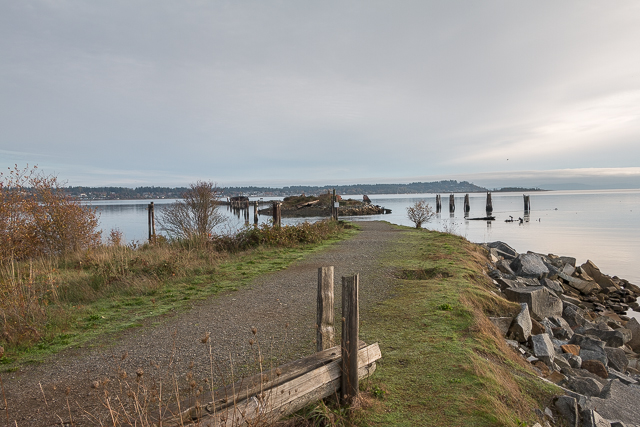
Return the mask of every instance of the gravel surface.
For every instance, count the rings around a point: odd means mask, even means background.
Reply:
[[[232,368],[236,379],[238,374],[256,372],[258,346],[266,367],[274,366],[314,353],[317,280],[317,267],[335,266],[336,314],[340,313],[340,277],[360,273],[361,320],[374,314],[375,304],[385,298],[392,283],[393,271],[381,265],[381,257],[396,241],[401,232],[382,222],[357,222],[363,230],[357,236],[314,254],[284,270],[257,278],[250,286],[196,303],[191,310],[160,319],[160,324],[135,329],[95,344],[90,348],[69,350],[53,356],[44,363],[25,367],[16,372],[1,374],[6,396],[10,426],[48,426],[73,421],[75,426],[96,425],[113,425],[106,404],[108,392],[110,406],[118,406],[118,398],[127,401],[126,383],[136,391],[142,382],[150,393],[163,380],[163,397],[173,390],[177,379],[181,396],[189,395],[189,381],[195,381],[194,396],[201,385],[206,390],[210,380],[216,385],[230,382]],[[7,410],[1,400],[0,423],[7,423]],[[202,344],[202,338],[210,334],[209,342]],[[136,396],[141,399],[145,394],[138,391]]]

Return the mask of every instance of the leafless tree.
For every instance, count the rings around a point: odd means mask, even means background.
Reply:
[[[430,205],[423,200],[415,202],[412,206],[407,207],[407,215],[410,221],[414,223],[416,228],[421,228],[423,223],[431,221],[436,214],[433,210]]]
[[[190,184],[190,188],[183,195],[183,199],[176,202],[166,207],[159,213],[158,220],[161,229],[167,233],[170,237],[178,239],[206,239],[212,235],[214,228],[225,221],[225,217],[219,211],[219,190],[215,184],[209,181],[199,181],[194,184]]]

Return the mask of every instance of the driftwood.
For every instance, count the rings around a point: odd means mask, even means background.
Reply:
[[[221,388],[214,392],[214,400],[204,405],[199,403],[168,419],[163,420],[162,425],[166,427],[172,427],[198,420],[200,426],[208,427],[253,425],[257,422],[267,422],[276,420],[300,409],[312,402],[329,396],[337,392],[340,388],[341,372],[340,368],[341,348],[337,346],[284,365],[261,374],[255,375],[233,385]],[[362,346],[358,352],[358,373],[360,378],[366,378],[375,371],[375,361],[381,357],[380,346],[376,343],[369,346]]]
[[[317,204],[321,201],[319,200],[315,200],[313,201],[307,202],[296,205],[297,210],[298,209],[301,209],[305,207],[309,207]]]
[[[467,218],[467,220],[482,220],[491,221],[495,220],[495,216],[488,216],[484,217],[472,218]]]

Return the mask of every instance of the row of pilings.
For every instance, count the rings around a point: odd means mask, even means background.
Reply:
[[[487,192],[486,199],[486,216],[492,216],[493,212],[492,196],[491,192]],[[464,204],[463,208],[466,217],[470,213],[470,205],[469,194],[465,194],[464,199]],[[524,204],[524,208],[525,214],[530,212],[530,195],[523,195]],[[455,199],[454,194],[449,194],[449,212],[451,213],[455,212]],[[442,209],[442,199],[440,194],[436,194],[436,213],[441,213]]]

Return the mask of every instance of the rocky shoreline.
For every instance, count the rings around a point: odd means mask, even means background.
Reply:
[[[576,258],[529,252],[521,255],[503,241],[480,245],[487,249],[489,272],[495,286],[494,292],[508,300],[520,304],[520,313],[514,317],[496,317],[490,318],[512,348],[528,361],[540,376],[562,388],[566,394],[555,399],[551,408],[546,408],[538,414],[540,421],[536,426],[609,427],[640,427],[640,322],[624,314],[631,308],[638,311],[639,287],[621,278],[604,275],[592,261],[576,266]]]
[[[294,206],[282,206],[281,211],[282,217],[330,217],[330,213],[331,211],[329,206],[319,206],[307,206],[298,208]],[[391,210],[385,208],[380,206],[366,203],[362,203],[358,205],[340,206],[339,211],[339,216],[350,216],[373,215],[391,213]],[[259,210],[259,214],[264,215],[272,215],[272,207],[270,206],[267,208]]]

